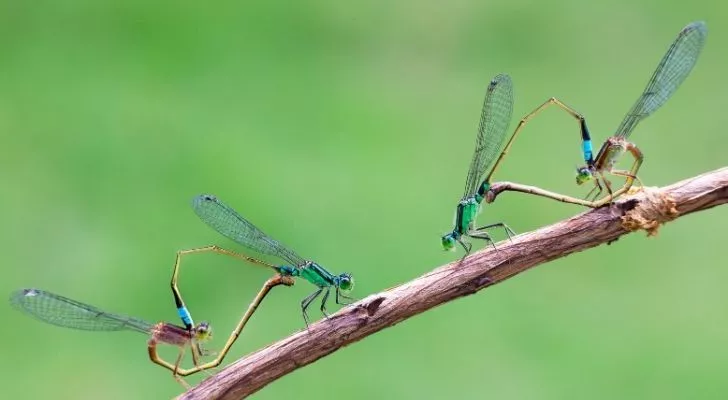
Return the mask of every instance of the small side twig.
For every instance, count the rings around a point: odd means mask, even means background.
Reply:
[[[471,294],[509,278],[537,265],[612,241],[639,228],[655,235],[658,226],[670,220],[728,202],[728,166],[720,169],[661,188],[647,188],[632,196],[623,197],[612,205],[584,213],[535,231],[519,235],[510,242],[499,243],[497,251],[489,248],[473,254],[462,261],[447,264],[409,282],[367,297],[333,315],[310,326],[310,330],[296,333],[235,362],[182,395],[178,399],[238,399],[248,396],[277,379],[319,359],[345,346],[415,315],[457,298]]]

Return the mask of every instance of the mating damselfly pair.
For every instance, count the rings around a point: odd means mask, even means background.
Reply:
[[[289,264],[274,265],[252,257],[215,246],[179,251],[175,261],[171,282],[172,291],[179,316],[184,326],[163,322],[154,324],[137,318],[105,311],[93,306],[56,294],[35,288],[21,289],[11,294],[10,302],[13,307],[40,320],[57,326],[90,331],[119,331],[126,330],[138,332],[148,335],[148,354],[152,362],[172,371],[173,377],[185,387],[189,387],[182,377],[217,367],[221,363],[251,317],[265,297],[273,287],[280,285],[290,286],[294,284],[294,278],[301,278],[313,284],[317,289],[301,302],[301,311],[307,327],[309,323],[307,308],[321,295],[320,310],[326,317],[326,303],[333,289],[336,304],[344,304],[353,299],[347,296],[354,286],[353,277],[347,273],[334,275],[317,263],[304,259],[292,250],[264,233],[230,207],[211,195],[199,195],[193,201],[193,209],[204,222],[221,234],[255,252],[276,257]],[[271,268],[277,274],[266,281],[239,321],[221,350],[213,360],[202,364],[201,357],[212,354],[202,347],[212,336],[212,328],[205,322],[195,324],[179,290],[178,279],[183,255],[211,252],[229,256],[257,265]],[[175,362],[164,361],[157,352],[157,344],[171,345],[180,348]],[[181,362],[187,348],[191,351],[194,368],[181,368]]]
[[[692,70],[703,47],[707,33],[705,22],[693,22],[682,29],[659,63],[646,87],[623,119],[613,136],[607,138],[596,155],[593,154],[592,141],[585,119],[582,115],[556,98],[551,98],[522,118],[504,146],[503,145],[511,118],[513,106],[513,92],[511,78],[507,75],[497,75],[488,87],[482,109],[475,149],[466,180],[465,191],[456,209],[454,229],[442,237],[441,241],[445,250],[453,250],[457,242],[464,248],[466,256],[473,246],[463,239],[467,237],[484,240],[494,245],[486,229],[502,227],[510,239],[514,234],[512,229],[502,222],[476,227],[475,222],[483,200],[493,202],[500,191],[517,191],[594,208],[609,204],[617,197],[627,192],[638,178],[637,174],[643,161],[643,153],[636,145],[628,140],[638,123],[661,107],[675,92]],[[586,165],[577,168],[576,183],[580,185],[592,181],[595,187],[582,199],[547,191],[536,187],[507,182],[499,183],[498,192],[491,191],[493,175],[507,153],[516,137],[527,123],[549,105],[556,105],[578,121],[580,131],[582,153]],[[616,164],[626,151],[635,159],[629,170],[615,169]],[[615,190],[607,178],[607,174],[625,178],[624,184]],[[603,198],[598,197],[606,190],[607,194]]]
[[[303,258],[289,248],[264,233],[230,207],[211,195],[200,195],[193,200],[194,211],[205,223],[224,236],[256,253],[281,259],[282,264],[272,264],[260,259],[214,246],[178,251],[173,270],[171,288],[182,326],[164,322],[150,323],[140,319],[110,312],[40,289],[22,289],[11,294],[10,302],[13,307],[42,321],[58,326],[91,331],[135,331],[149,336],[147,350],[151,361],[171,371],[175,379],[186,385],[182,377],[219,366],[233,344],[270,290],[279,285],[292,286],[296,277],[315,285],[315,291],[301,301],[301,311],[305,324],[309,325],[308,308],[320,297],[319,309],[325,316],[327,302],[332,295],[338,305],[353,300],[346,295],[353,289],[354,281],[349,273],[333,274],[317,263]],[[454,249],[459,243],[469,253],[473,245],[465,241],[467,237],[493,242],[487,230],[496,227],[502,227],[510,237],[515,234],[508,226],[500,222],[479,227],[474,226],[482,203],[494,199],[492,178],[520,132],[529,121],[549,105],[555,105],[565,111],[578,122],[585,166],[578,168],[576,182],[582,184],[591,181],[595,186],[584,199],[554,193],[535,187],[511,183],[499,186],[505,190],[520,191],[589,207],[601,207],[628,191],[635,180],[643,159],[642,151],[628,139],[639,122],[662,106],[677,89],[693,68],[704,44],[707,31],[704,22],[694,22],[683,28],[658,65],[646,87],[612,136],[605,140],[595,157],[593,152],[590,132],[583,116],[559,100],[552,97],[521,119],[510,137],[506,137],[513,111],[513,90],[511,78],[504,74],[496,76],[489,84],[482,109],[475,149],[466,179],[465,191],[456,209],[455,228],[441,239],[444,249]],[[202,362],[203,357],[213,355],[203,346],[212,336],[212,328],[205,322],[195,323],[179,289],[178,282],[183,256],[207,252],[221,254],[271,269],[276,274],[266,281],[246,310],[221,349],[211,361]],[[160,343],[180,348],[174,363],[162,359],[156,351]],[[634,161],[628,171],[614,168],[618,160],[625,151],[633,155]],[[181,368],[181,361],[188,347],[192,353],[193,368]],[[614,175],[626,179],[621,187],[615,188],[605,175]],[[599,197],[606,190],[606,196]]]

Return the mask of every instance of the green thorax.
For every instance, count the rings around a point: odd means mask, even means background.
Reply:
[[[457,207],[456,218],[456,228],[457,232],[463,235],[470,231],[477,217],[480,208],[480,204],[475,196],[461,200]]]
[[[316,263],[312,262],[308,262],[308,263],[296,269],[296,272],[292,275],[300,277],[318,287],[326,287],[334,285],[335,276]]]
[[[478,214],[485,195],[490,188],[489,182],[484,181],[477,192],[471,196],[461,200],[457,207],[456,216],[456,225],[455,230],[462,235],[466,234],[472,229]]]

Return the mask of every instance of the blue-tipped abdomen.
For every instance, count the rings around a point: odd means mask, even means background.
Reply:
[[[583,153],[585,162],[590,165],[593,163],[593,149],[591,140],[583,140],[582,145]]]
[[[194,326],[194,324],[190,313],[186,307],[187,306],[181,305],[183,306],[178,307],[178,314],[187,329],[189,329]]]

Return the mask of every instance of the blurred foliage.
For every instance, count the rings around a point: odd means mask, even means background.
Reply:
[[[550,96],[557,96],[586,115],[596,141],[611,135],[678,31],[691,20],[707,19],[710,34],[698,66],[673,98],[631,136],[647,156],[640,175],[647,185],[663,185],[725,165],[727,92],[721,83],[728,63],[728,4],[714,1],[554,1],[356,2],[326,1],[288,2],[57,1],[0,2],[0,176],[3,182],[0,292],[33,285],[105,308],[150,319],[177,321],[168,284],[175,250],[212,244],[241,249],[200,223],[188,206],[193,195],[213,192],[275,237],[335,272],[350,271],[358,278],[354,294],[359,298],[415,277],[460,255],[440,251],[439,236],[450,228],[472,150],[484,90],[491,76],[509,72],[515,82],[515,115],[523,115]],[[725,375],[728,327],[724,232],[728,210],[720,208],[686,217],[664,227],[656,239],[637,234],[533,270],[497,287],[429,312],[333,354],[278,381],[256,394],[259,399],[481,398],[534,399],[688,398],[723,399],[728,389]],[[0,311],[5,322],[2,375],[5,398],[139,399],[172,397],[182,390],[168,373],[147,361],[144,337],[128,333],[86,333],[39,324],[5,306]],[[529,124],[496,177],[583,196],[583,189],[574,186],[574,166],[581,162],[575,121],[554,108]],[[190,258],[180,282],[194,316],[212,321],[218,347],[269,273],[212,254]],[[298,303],[313,288],[301,281],[293,289],[275,289],[225,361],[231,361],[304,327]],[[507,194],[481,214],[480,222],[505,221],[518,232],[526,232],[584,210],[535,197]]]

